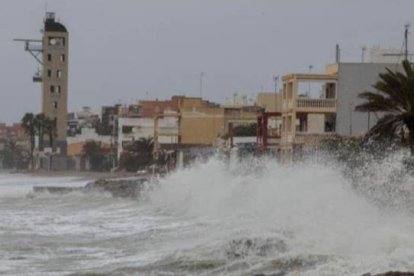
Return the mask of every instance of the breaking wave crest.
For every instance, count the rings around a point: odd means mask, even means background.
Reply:
[[[392,270],[414,270],[414,253],[413,176],[402,168],[403,156],[398,153],[383,160],[373,160],[368,164],[349,170],[325,158],[313,158],[288,167],[269,159],[252,159],[229,163],[215,158],[175,172],[155,183],[148,183],[148,189],[137,199],[113,199],[108,196],[77,194],[57,196],[14,199],[2,204],[5,197],[0,190],[0,226],[0,245],[0,251],[10,258],[2,262],[4,274],[19,274],[32,267],[31,275],[43,275],[49,272],[89,275],[93,273],[108,275],[359,275],[368,272],[382,272]],[[47,248],[40,257],[35,249],[22,250],[19,240],[24,240],[29,248]],[[46,256],[48,260],[41,266],[38,259]],[[19,265],[19,270],[13,270],[14,265]]]

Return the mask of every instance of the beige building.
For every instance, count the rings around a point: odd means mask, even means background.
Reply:
[[[255,104],[264,108],[266,112],[281,112],[282,110],[282,92],[277,92],[279,93],[273,92],[262,92],[257,94]]]
[[[43,69],[37,71],[33,77],[33,82],[42,82],[41,89],[42,94],[41,107],[41,111],[46,117],[56,120],[57,135],[54,141],[54,151],[50,148],[44,148],[42,152],[36,151],[40,161],[40,167],[51,169],[65,169],[68,167],[67,150],[67,105],[68,97],[67,93],[68,81],[68,33],[66,27],[55,19],[55,14],[47,12],[44,20],[43,35],[42,39],[15,39],[15,41],[20,41],[25,43],[25,51],[29,52]],[[51,156],[53,156],[53,166],[50,164]],[[41,160],[48,159],[47,165]],[[49,137],[44,137],[45,141]]]
[[[257,123],[257,109],[252,109],[249,107],[230,107],[215,105],[204,101],[200,98],[184,98],[180,108],[181,120],[180,125],[181,143],[185,144],[208,145],[214,145],[217,143],[217,139],[225,136],[229,134],[229,127],[236,125],[253,123]]]
[[[311,143],[316,140],[321,136],[327,135],[335,131],[335,123],[337,91],[337,75],[333,74],[291,74],[283,77],[282,109],[281,151],[283,160],[290,160],[293,155],[293,151],[296,147],[300,147],[305,144]]]
[[[57,125],[57,136],[55,145],[60,153],[65,155],[67,151],[67,143],[66,139],[67,133],[67,126],[68,76],[68,33],[64,25],[56,21],[54,13],[47,13],[44,22],[44,30],[42,42],[43,46],[43,50],[42,59],[43,63],[42,76],[42,111],[48,118],[56,119]]]
[[[157,132],[157,138],[153,140],[157,147],[167,144],[178,144],[179,120],[178,116],[165,116],[156,120],[153,118],[119,118],[118,121],[117,156],[119,161],[119,159],[126,146],[132,142],[144,138],[155,137],[155,133]]]

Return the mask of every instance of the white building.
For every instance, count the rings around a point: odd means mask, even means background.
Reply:
[[[67,137],[67,141],[68,145],[72,144],[83,143],[93,140],[94,141],[100,142],[104,144],[111,144],[112,140],[112,136],[107,135],[109,136],[98,135],[95,130],[94,128],[86,128],[86,127],[81,129],[81,133],[76,135],[72,137]]]
[[[118,118],[118,146],[117,150],[118,158],[119,159],[124,148],[127,143],[143,138],[154,137],[154,118]],[[169,144],[178,143],[178,136],[162,136],[161,133],[166,134],[173,134],[178,133],[179,129],[179,119],[176,117],[167,117],[158,119],[158,131],[160,134],[157,141],[161,144]]]
[[[403,53],[400,49],[392,48],[382,48],[378,46],[375,46],[368,49],[367,56],[364,60],[363,62],[366,63],[380,63],[397,64],[401,63],[404,58]]]

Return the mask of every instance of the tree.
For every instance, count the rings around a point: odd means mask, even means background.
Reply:
[[[100,142],[92,141],[87,141],[83,146],[83,152],[84,156],[88,159],[91,166],[91,170],[96,171],[103,171],[105,168],[105,155],[103,152],[103,150]]]
[[[121,155],[120,162],[120,168],[124,169],[128,171],[136,171],[145,167],[149,165],[153,160],[152,152],[154,144],[152,137],[144,138],[143,137],[138,140],[131,143],[130,145],[126,146],[125,151]]]
[[[42,113],[38,113],[40,114],[35,115],[34,122],[36,132],[38,136],[38,147],[40,151],[43,150],[44,132],[44,128],[46,119],[47,119],[45,115]]]
[[[52,119],[48,118],[45,118],[43,126],[44,134],[46,134],[48,137],[49,143],[49,147],[53,149],[54,143],[55,138],[57,137],[57,129],[56,118]]]
[[[26,134],[29,138],[30,144],[30,152],[31,168],[33,169],[34,167],[34,163],[33,154],[35,146],[36,125],[35,119],[35,115],[32,113],[26,113],[23,117],[21,121],[22,122],[22,126]]]
[[[26,169],[29,162],[29,156],[25,150],[14,141],[12,140],[7,140],[5,143],[4,147],[0,152],[0,160],[2,163],[2,167],[6,169]]]
[[[412,65],[406,60],[402,61],[403,72],[394,72],[387,68],[387,72],[379,75],[380,79],[373,87],[377,92],[363,92],[358,96],[367,101],[355,107],[357,111],[368,112],[380,112],[385,113],[383,117],[379,119],[375,126],[370,130],[369,135],[380,137],[388,136],[389,137],[394,137],[398,134],[408,132],[408,136],[411,154],[414,157],[414,73]]]
[[[243,137],[256,136],[257,134],[257,123],[251,123],[253,124],[243,125],[239,125],[234,127],[233,130],[233,136],[236,137]]]

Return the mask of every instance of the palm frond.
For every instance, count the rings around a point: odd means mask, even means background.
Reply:
[[[382,95],[377,93],[369,92],[364,92],[359,95],[359,98],[367,100],[367,101],[355,107],[355,110],[359,111],[368,112],[388,112],[392,113],[397,112],[397,113],[402,111],[399,105],[392,100],[388,98],[386,98]]]
[[[386,115],[380,119],[378,121],[371,129],[368,134],[369,136],[378,137],[386,137],[390,138],[394,137],[401,128],[404,127],[404,117],[400,115],[399,116],[391,115],[393,114],[390,114]]]

